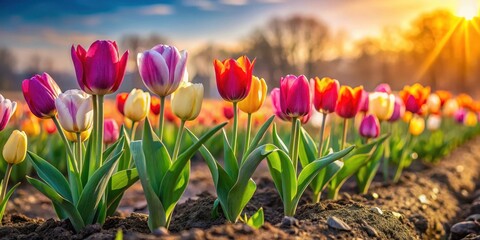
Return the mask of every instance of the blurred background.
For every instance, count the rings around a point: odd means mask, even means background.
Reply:
[[[289,74],[305,74],[308,78],[329,76],[338,79],[342,84],[361,85],[371,91],[378,83],[385,82],[397,90],[406,84],[417,82],[432,86],[433,90],[446,89],[456,93],[469,93],[476,97],[480,96],[480,22],[477,0],[257,0],[189,0],[167,1],[94,1],[90,0],[50,1],[25,0],[21,1],[1,1],[0,16],[0,87],[2,94],[18,99],[22,80],[36,73],[49,72],[63,89],[78,88],[70,56],[71,44],[80,44],[86,48],[96,39],[109,39],[117,41],[122,52],[128,49],[132,52],[126,76],[120,91],[128,91],[133,87],[143,87],[136,65],[136,54],[160,43],[172,45],[189,51],[188,69],[191,80],[204,83],[207,97],[218,98],[212,62],[214,58],[237,57],[244,54],[257,59],[254,74],[266,79],[271,89],[279,84],[280,77]]]

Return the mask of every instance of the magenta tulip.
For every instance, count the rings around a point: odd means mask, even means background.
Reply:
[[[8,99],[5,99],[0,93],[0,130],[1,132],[5,128],[9,121],[11,117],[14,113],[17,105],[15,101],[12,101]]]
[[[464,123],[465,116],[467,115],[467,111],[465,109],[461,108],[462,109],[458,109],[454,114],[454,116],[453,116],[456,122],[462,124]]]
[[[129,53],[127,50],[120,59],[117,45],[115,41],[105,40],[96,40],[87,51],[79,44],[76,49],[72,44],[71,55],[74,65],[78,83],[82,90],[93,95],[103,95],[115,92],[119,87],[123,80]]]
[[[360,107],[359,111],[364,113],[368,112],[369,108],[369,93],[363,89],[362,92],[363,92],[362,95],[360,102]]]
[[[394,122],[401,118],[402,118],[405,113],[405,106],[403,101],[400,97],[396,96],[395,97],[394,108],[393,113],[389,119],[388,121],[390,122]]]
[[[272,102],[273,107],[274,105],[274,112],[276,116],[282,120],[287,121],[291,121],[291,117],[288,116],[283,113],[281,108],[280,101],[280,90],[279,88],[275,88],[271,91],[270,95]],[[313,113],[313,109],[311,107],[310,110],[308,114],[300,118],[302,123],[304,124],[308,122],[310,119]]]
[[[370,115],[365,116],[361,122],[359,129],[359,132],[362,137],[369,138],[375,138],[379,136],[380,130],[380,124],[378,119],[373,115],[369,114]]]
[[[384,92],[390,94],[392,93],[391,86],[390,88],[389,84],[385,83],[383,83],[379,84],[375,89],[375,92]]]
[[[280,103],[281,109],[283,114],[293,118],[296,117],[300,117],[308,115],[311,110],[312,106],[312,102],[311,93],[308,80],[304,75],[297,77],[293,75],[288,75],[280,79]]]
[[[55,105],[55,100],[61,92],[60,88],[58,86],[48,73],[44,73],[41,75],[36,75],[28,79],[23,80],[22,85],[22,89],[24,97],[32,113],[36,116],[43,119],[50,118],[54,117],[57,112]]]
[[[103,140],[105,144],[111,144],[117,141],[119,137],[119,128],[117,122],[113,119],[108,119],[110,118],[104,120],[104,135]]]
[[[178,88],[185,74],[188,54],[185,50],[179,51],[175,47],[161,44],[154,47],[150,50],[137,54],[137,62],[140,75],[146,87],[152,92],[162,97],[168,96]]]

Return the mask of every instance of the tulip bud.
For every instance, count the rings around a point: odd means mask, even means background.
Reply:
[[[362,137],[369,138],[375,138],[379,136],[380,130],[380,124],[377,118],[373,115],[370,114],[363,118],[363,119],[360,124],[359,131],[359,132]]]
[[[395,97],[393,94],[389,94],[384,92],[375,92],[370,94],[369,99],[369,112],[377,117],[380,121],[389,120],[392,116],[394,112],[395,108]]]
[[[9,121],[12,116],[13,115],[14,115],[17,105],[17,103],[8,99],[5,99],[0,93],[0,130],[1,132],[5,128]]]
[[[117,109],[123,116],[124,114],[124,108],[126,100],[128,96],[128,93],[123,92],[118,94],[117,93],[116,99],[116,103]]]
[[[81,132],[85,131],[91,127],[93,122],[93,108],[91,98],[91,96],[80,90],[75,89],[73,90],[69,90],[64,93],[60,94],[58,98],[55,100],[55,104],[58,111],[58,119],[62,127],[65,131],[72,132]]]
[[[150,110],[153,115],[158,116],[160,113],[160,106],[161,102],[159,98],[154,96],[151,96],[151,99]]]
[[[474,112],[468,111],[465,116],[464,118],[464,122],[463,122],[465,126],[472,127],[476,126],[478,122],[477,116]]]
[[[238,104],[239,109],[244,112],[247,113],[251,114],[258,111],[263,104],[266,98],[266,96],[267,86],[265,80],[263,78],[259,79],[258,77],[254,76],[252,78],[252,82],[250,90],[246,98],[240,101]]]
[[[218,91],[223,99],[230,102],[237,102],[242,100],[247,97],[250,90],[252,79],[252,74],[255,61],[250,62],[247,56],[242,56],[236,60],[234,59],[227,59],[222,62],[215,60],[214,64],[217,86]]]
[[[367,113],[369,110],[370,106],[369,97],[369,93],[367,91],[363,90],[362,91],[362,97],[360,101],[360,106],[359,111],[365,113]]]
[[[341,86],[338,100],[337,105],[335,111],[340,117],[345,118],[353,118],[358,113],[363,95],[363,87],[361,86],[353,89],[348,86]]]
[[[126,100],[124,108],[124,113],[126,117],[135,122],[143,120],[147,115],[150,107],[150,94],[139,89],[133,89],[129,94]]]
[[[103,140],[105,144],[110,144],[114,143],[118,140],[119,136],[119,127],[117,123],[114,119],[112,119],[107,118],[104,122],[104,138]]]
[[[224,104],[223,109],[223,114],[225,118],[229,120],[233,118],[234,117],[234,113],[232,104]]]
[[[87,52],[80,44],[75,48],[72,44],[71,51],[71,56],[73,61],[77,79],[77,81],[82,90],[93,95],[103,95],[115,92],[119,87],[123,81],[129,54],[127,50],[120,59],[117,45],[115,41],[103,40],[98,40],[91,44]]]
[[[403,117],[405,113],[405,106],[402,99],[400,97],[396,96],[395,95],[394,109],[392,114],[389,120],[387,121],[392,122],[394,122]]]
[[[390,88],[389,84],[385,83],[382,83],[380,84],[375,88],[375,92],[381,92],[385,93],[390,94],[392,93],[391,86]]]
[[[427,129],[431,131],[435,131],[439,129],[441,125],[442,119],[440,115],[434,114],[432,114],[428,117],[427,122]]]
[[[340,86],[338,81],[327,77],[320,79],[317,76],[315,79],[311,79],[311,83],[313,91],[313,103],[316,110],[322,112],[327,113],[331,113],[335,111],[336,103],[337,105],[338,94]]]
[[[457,111],[459,108],[459,107],[458,103],[456,99],[450,99],[446,101],[443,108],[443,114],[450,117],[454,116],[454,115]]]
[[[282,112],[286,115],[292,118],[295,117],[300,117],[308,115],[310,112],[312,107],[309,83],[306,77],[302,75],[298,77],[292,75],[288,75],[280,79],[280,104]]]
[[[171,103],[172,110],[176,116],[184,121],[194,120],[199,114],[201,109],[203,99],[204,89],[202,84],[193,84],[189,82],[183,82],[181,86],[172,94]]]
[[[462,109],[457,109],[457,112],[456,110],[453,116],[456,122],[462,124],[464,123],[464,120],[467,113],[465,109],[461,108]]]
[[[55,105],[55,100],[61,92],[60,88],[58,86],[52,78],[46,72],[41,75],[36,75],[29,79],[23,80],[22,85],[22,91],[25,99],[32,113],[39,118],[51,118],[55,116],[57,112]]]
[[[92,129],[94,128],[89,128],[89,129],[84,131],[80,133],[80,136],[81,142],[85,142],[91,135]],[[64,131],[65,134],[67,138],[70,142],[76,142],[78,141],[77,137],[77,133],[70,132],[66,131]]]
[[[441,100],[439,96],[437,94],[433,93],[428,96],[426,104],[428,109],[428,112],[433,114],[437,114],[440,112],[441,104]]]
[[[150,50],[137,54],[137,62],[140,75],[146,87],[152,92],[162,97],[168,96],[175,91],[179,86],[186,73],[186,65],[188,57],[187,50],[180,51],[175,47],[161,44],[154,47]]]
[[[27,138],[26,133],[22,131],[14,130],[8,139],[4,146],[3,151],[3,157],[7,163],[12,164],[18,164],[24,161],[26,155],[27,147]]]
[[[414,117],[410,120],[409,131],[413,136],[417,136],[421,134],[424,131],[425,127],[425,122],[424,118],[417,116],[412,116]]]

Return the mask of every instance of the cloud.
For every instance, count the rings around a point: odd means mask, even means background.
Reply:
[[[209,11],[215,10],[217,9],[215,5],[212,1],[208,0],[183,0],[182,3],[183,5],[191,7],[196,7],[202,10]]]
[[[221,3],[226,5],[230,5],[241,6],[248,4],[248,0],[220,0]]]
[[[172,6],[164,4],[154,4],[156,5],[152,5],[141,7],[138,9],[139,13],[145,15],[169,15],[174,13],[174,10]]]

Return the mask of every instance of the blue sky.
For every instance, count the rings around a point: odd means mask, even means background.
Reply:
[[[121,36],[132,33],[143,34],[156,33],[169,38],[180,48],[194,49],[208,42],[213,42],[226,45],[233,45],[247,36],[253,28],[263,25],[272,16],[288,16],[292,14],[301,14],[318,17],[323,20],[335,31],[345,31],[351,39],[357,39],[367,35],[375,35],[385,26],[392,25],[403,26],[421,12],[441,8],[454,9],[457,0],[189,0],[167,1],[143,1],[125,0],[107,1],[97,0],[49,1],[25,0],[23,1],[1,1],[0,16],[0,47],[10,47],[19,60],[19,68],[25,65],[31,55],[36,54],[52,58],[55,66],[70,71],[69,46],[75,42],[87,46],[96,39],[108,39],[119,40]]]

